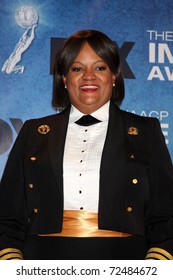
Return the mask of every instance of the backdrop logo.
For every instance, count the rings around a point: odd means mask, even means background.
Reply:
[[[172,72],[173,57],[172,52],[168,43],[173,42],[173,32],[169,31],[163,31],[159,33],[158,31],[154,30],[147,30],[149,37],[150,42],[149,45],[149,61],[152,65],[152,67],[148,77],[148,80],[158,79],[161,81],[165,81],[165,80],[169,81],[173,81],[173,70]]]
[[[38,16],[37,11],[33,8],[29,6],[22,6],[16,10],[15,18],[17,25],[25,29],[27,29],[26,30],[21,37],[15,47],[13,51],[2,67],[2,72],[7,73],[5,74],[17,73],[22,74],[24,71],[24,67],[25,66],[17,64],[20,62],[23,52],[25,52],[31,44],[35,36],[34,32],[36,25],[37,27],[38,20]]]
[[[133,42],[124,42],[121,48],[114,42],[118,48],[122,63],[124,77],[130,79],[135,79],[135,77],[132,71],[130,66],[128,64],[126,60],[129,54],[135,43]],[[61,45],[65,39],[66,38],[51,38],[51,50],[50,67],[50,73],[53,74],[54,63],[56,55],[57,52]]]

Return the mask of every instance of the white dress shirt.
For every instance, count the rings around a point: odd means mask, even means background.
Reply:
[[[90,115],[102,121],[96,124],[88,126],[81,126],[75,123],[75,122],[85,114],[82,113],[73,106],[71,108],[66,138],[64,154],[63,167],[64,193],[64,210],[81,210],[94,212],[98,212],[99,185],[100,173],[100,165],[102,153],[107,131],[108,123],[109,112],[109,108],[110,102],[108,102],[99,109]]]

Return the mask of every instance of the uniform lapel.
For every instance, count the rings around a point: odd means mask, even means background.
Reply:
[[[51,163],[54,176],[59,187],[60,192],[63,198],[63,158],[65,141],[68,123],[70,108],[71,107],[66,108],[62,113],[58,114],[57,115],[52,126],[52,131],[51,135],[49,139],[48,148],[50,160]]]
[[[123,118],[120,109],[117,107],[111,102],[110,105],[109,119],[108,128],[107,134],[103,151],[100,170],[100,187],[102,191],[105,186],[106,186],[110,176],[110,173],[118,162],[120,158],[126,156],[125,147],[125,130]]]

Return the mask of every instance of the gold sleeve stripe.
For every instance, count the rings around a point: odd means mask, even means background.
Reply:
[[[23,259],[23,258],[22,254],[20,250],[15,248],[7,248],[5,249],[4,249],[0,251],[0,260],[6,259],[10,259],[15,257],[19,259]]]
[[[1,256],[7,253],[12,252],[20,253],[21,255],[21,251],[19,249],[13,248],[6,248],[0,251],[0,256]]]
[[[161,260],[169,260],[163,256],[156,253],[148,253],[146,257],[146,259],[150,259]]]
[[[162,260],[173,260],[173,256],[168,252],[165,250],[161,248],[156,247],[152,247],[154,248],[149,249],[147,253],[146,259],[150,259],[152,258]]]
[[[20,259],[21,261],[22,257],[22,256],[16,253],[9,253],[5,255],[0,258],[0,260],[7,260],[18,259],[19,260]]]

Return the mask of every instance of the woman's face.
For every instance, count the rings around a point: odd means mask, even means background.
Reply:
[[[85,114],[89,114],[95,111],[105,104],[111,98],[112,94],[112,90],[113,84],[116,80],[116,76],[110,70],[108,66],[95,52],[88,43],[85,43],[78,54],[70,68],[66,76],[63,76],[63,81],[67,88],[69,96],[71,102],[77,109]]]

